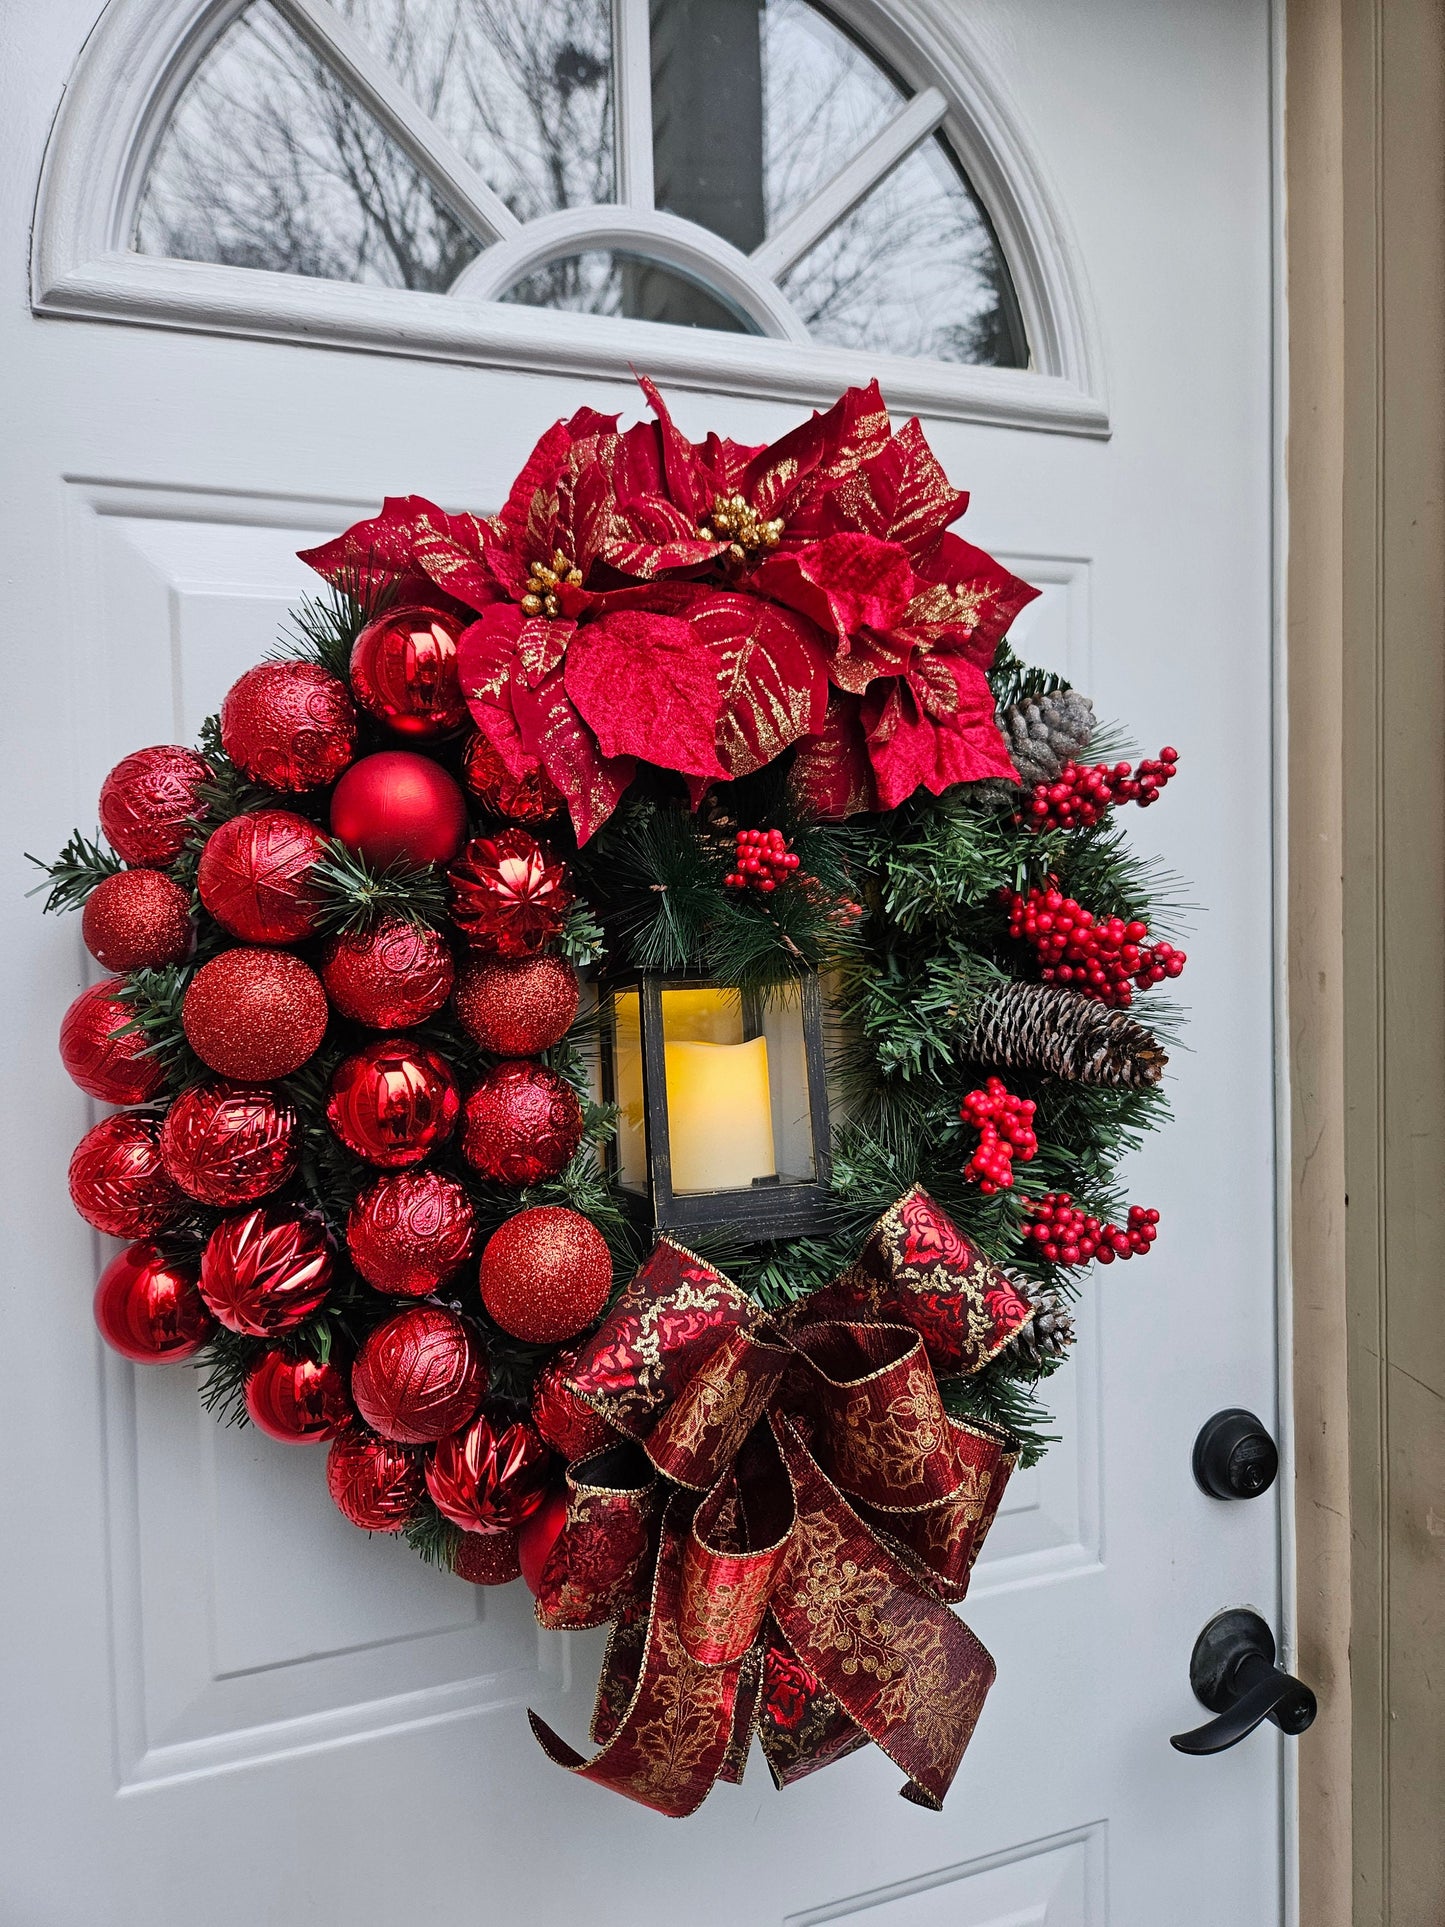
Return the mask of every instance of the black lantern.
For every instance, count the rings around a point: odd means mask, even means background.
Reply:
[[[639,1218],[683,1238],[697,1228],[722,1226],[758,1240],[797,1235],[821,1224],[827,1196],[830,1136],[822,1003],[816,972],[764,994],[742,991],[701,976],[640,973],[612,979],[601,986],[604,1096],[618,1108],[618,1133],[611,1150],[612,1176]]]

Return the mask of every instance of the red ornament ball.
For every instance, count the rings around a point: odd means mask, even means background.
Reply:
[[[286,810],[262,810],[236,816],[221,825],[208,838],[200,859],[197,882],[202,904],[229,934],[255,944],[290,944],[313,934],[322,902],[311,881],[311,871],[326,847],[323,833],[305,818]]]
[[[568,1462],[591,1456],[616,1442],[618,1434],[566,1384],[567,1377],[576,1367],[578,1355],[574,1349],[559,1351],[539,1372],[532,1387],[531,1412],[534,1425],[544,1440]]]
[[[213,1230],[202,1254],[199,1283],[202,1296],[220,1323],[233,1332],[255,1337],[271,1337],[300,1323],[324,1302],[334,1278],[335,1264],[330,1242],[320,1219],[281,1207],[261,1207],[225,1219]]]
[[[93,1306],[95,1321],[105,1341],[123,1356],[137,1363],[165,1363],[190,1358],[214,1335],[215,1324],[197,1288],[195,1266],[172,1262],[152,1243],[135,1243],[127,1247],[107,1266],[98,1283]]]
[[[439,932],[399,916],[387,916],[370,931],[340,935],[328,945],[321,964],[321,977],[332,1005],[347,1019],[378,1029],[403,1029],[425,1020],[439,1010],[451,992],[455,973],[451,953]]]
[[[512,1060],[496,1066],[468,1096],[462,1150],[467,1162],[483,1176],[504,1184],[523,1186],[557,1174],[569,1163],[581,1140],[585,1121],[580,1100],[571,1085],[546,1067],[528,1060]]]
[[[501,1329],[530,1344],[555,1345],[579,1334],[597,1318],[607,1300],[612,1279],[611,1257],[605,1240],[592,1221],[562,1206],[539,1206],[515,1214],[494,1232],[484,1249],[481,1262],[481,1296],[489,1314]]]
[[[494,1531],[486,1533],[465,1533],[453,1554],[451,1567],[455,1575],[475,1585],[490,1586],[507,1584],[521,1575],[518,1547],[518,1534],[513,1531]]]
[[[197,753],[179,745],[150,746],[126,757],[107,774],[99,796],[99,818],[104,835],[125,863],[166,867],[176,860],[190,833],[192,819],[201,812],[201,789],[210,779],[211,769]]]
[[[118,872],[102,879],[87,897],[82,917],[82,937],[88,951],[105,969],[119,973],[160,968],[183,961],[189,953],[193,936],[189,896],[181,886],[158,869],[138,868]]]
[[[569,1504],[568,1495],[564,1489],[554,1488],[548,1492],[541,1505],[526,1522],[519,1533],[519,1566],[524,1582],[535,1597],[539,1593],[542,1575],[549,1557],[566,1524]]]
[[[536,955],[560,933],[573,900],[566,864],[558,861],[526,831],[510,828],[494,838],[472,838],[461,858],[450,871],[453,920],[475,946],[505,959]]]
[[[448,863],[460,852],[466,836],[466,803],[458,784],[440,765],[423,755],[406,751],[384,751],[359,759],[339,782],[332,797],[330,819],[333,835],[380,870],[398,862],[416,865]]]
[[[462,775],[465,786],[489,813],[519,824],[536,824],[555,819],[566,806],[563,796],[540,763],[520,777],[514,777],[489,739],[478,731],[468,741],[463,754]]]
[[[507,1058],[532,1057],[560,1041],[575,1020],[579,999],[579,983],[576,969],[555,954],[529,958],[473,960],[463,966],[456,985],[456,1006],[462,1025],[482,1049]]]
[[[347,1220],[346,1240],[357,1272],[377,1290],[410,1297],[425,1297],[455,1275],[471,1256],[475,1246],[475,1214],[466,1193],[457,1180],[427,1168],[381,1176],[356,1197]]]
[[[336,1437],[328,1453],[326,1471],[328,1490],[337,1507],[351,1523],[368,1532],[395,1533],[407,1523],[424,1491],[423,1459],[419,1451],[353,1428]]]
[[[296,793],[322,788],[336,781],[351,761],[355,751],[356,711],[344,682],[318,665],[302,661],[263,663],[245,673],[228,691],[220,712],[221,743],[226,753],[249,778],[277,791]]]
[[[409,607],[389,611],[368,624],[357,637],[350,659],[350,675],[354,696],[363,709],[400,735],[421,739],[452,733],[465,723],[468,713],[458,676],[457,642],[462,626],[453,616],[433,608]]]
[[[160,1132],[160,1150],[166,1170],[185,1194],[212,1207],[227,1208],[251,1202],[279,1188],[295,1172],[298,1154],[298,1123],[294,1111],[270,1091],[209,1080],[185,1091],[170,1105]]]
[[[107,1236],[131,1239],[147,1237],[163,1229],[179,1215],[186,1201],[161,1161],[159,1121],[132,1113],[117,1113],[102,1120],[84,1135],[71,1157],[68,1177],[71,1199],[78,1213],[93,1227]]]
[[[247,1412],[255,1426],[272,1438],[287,1444],[313,1444],[336,1438],[354,1422],[343,1373],[334,1362],[321,1363],[310,1357],[291,1358],[278,1350],[266,1351],[247,1374],[243,1391]]]
[[[289,1075],[307,1061],[320,1045],[327,1026],[328,1008],[321,982],[311,967],[289,952],[258,948],[238,948],[225,951],[200,967],[188,988],[182,1004],[182,1026],[193,1051],[214,1071],[239,1081],[262,1082]]]
[[[122,980],[111,976],[81,992],[69,1006],[62,1021],[59,1040],[60,1055],[68,1075],[87,1095],[115,1106],[143,1103],[159,1091],[165,1078],[160,1062],[148,1052],[142,1034],[124,1029],[133,1022],[134,1011],[118,995]]]
[[[468,1424],[486,1391],[487,1376],[484,1358],[468,1327],[456,1316],[436,1306],[412,1305],[372,1331],[363,1344],[352,1369],[351,1390],[356,1405],[366,1423],[383,1437],[404,1444],[430,1443]]]
[[[380,1038],[343,1060],[332,1077],[326,1115],[332,1131],[353,1154],[382,1168],[397,1169],[420,1163],[451,1136],[460,1112],[460,1097],[451,1067],[438,1055],[402,1035]]]
[[[541,1505],[547,1488],[551,1454],[530,1423],[500,1407],[485,1406],[465,1429],[441,1439],[426,1462],[426,1486],[439,1511],[465,1532],[486,1533],[517,1528]]]

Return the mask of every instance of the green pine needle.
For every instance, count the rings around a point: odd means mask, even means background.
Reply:
[[[348,679],[352,649],[362,629],[395,601],[396,588],[370,571],[350,570],[340,580],[305,598],[291,614],[292,630],[283,633],[277,653],[279,657],[312,661],[344,681]]]
[[[56,859],[49,863],[26,852],[26,860],[43,872],[46,880],[36,885],[25,894],[32,896],[49,887],[42,909],[46,913],[69,911],[80,908],[96,885],[107,877],[119,873],[124,867],[120,859],[101,845],[98,831],[93,841],[75,831]]]
[[[323,906],[316,921],[319,930],[330,933],[354,933],[368,930],[387,917],[400,918],[419,926],[445,927],[451,901],[445,872],[433,865],[416,866],[399,859],[380,870],[333,837],[307,875]]]

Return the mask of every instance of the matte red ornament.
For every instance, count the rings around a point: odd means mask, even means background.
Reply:
[[[560,933],[573,900],[566,864],[558,861],[526,831],[511,828],[492,838],[472,838],[459,862],[450,870],[453,920],[475,946],[498,957],[517,958],[535,955]]]
[[[356,711],[345,683],[317,664],[301,661],[263,663],[242,675],[225,696],[220,713],[221,743],[227,755],[253,780],[280,792],[297,793],[322,788],[336,781],[351,761],[355,751]]]
[[[322,902],[311,880],[311,871],[327,845],[318,826],[290,810],[263,810],[238,815],[219,826],[207,840],[199,860],[197,883],[203,905],[228,933],[251,944],[294,944],[314,932]]]
[[[419,1451],[353,1427],[335,1438],[328,1452],[326,1471],[328,1489],[336,1506],[351,1523],[368,1532],[393,1533],[402,1530],[425,1490],[423,1460]]]
[[[455,1575],[475,1585],[490,1586],[506,1584],[520,1576],[521,1569],[518,1551],[518,1534],[513,1531],[496,1531],[485,1533],[465,1533],[453,1553],[452,1568]]]
[[[409,1307],[369,1333],[356,1359],[351,1378],[352,1397],[365,1422],[384,1438],[407,1444],[431,1443],[469,1423],[488,1386],[485,1360],[466,1323],[439,1307],[419,1305]]]
[[[247,1413],[258,1428],[272,1438],[287,1444],[313,1444],[336,1438],[354,1421],[344,1374],[332,1360],[322,1363],[310,1357],[293,1358],[273,1349],[263,1354],[246,1376],[244,1394]]]
[[[210,1235],[201,1257],[200,1290],[212,1312],[227,1329],[246,1336],[270,1337],[301,1323],[324,1302],[334,1278],[335,1264],[331,1244],[321,1220],[281,1206],[260,1207],[224,1219]]]
[[[402,1035],[380,1038],[343,1060],[332,1076],[326,1116],[333,1133],[357,1156],[382,1168],[397,1169],[420,1163],[452,1135],[460,1110],[460,1096],[452,1069],[439,1055]]]
[[[102,1120],[84,1135],[71,1157],[68,1176],[71,1199],[78,1213],[93,1227],[107,1236],[133,1239],[147,1237],[163,1229],[180,1215],[187,1202],[161,1161],[159,1120],[131,1113],[117,1113]]]
[[[213,1337],[216,1325],[198,1291],[195,1266],[171,1261],[153,1243],[132,1243],[107,1266],[97,1285],[93,1306],[95,1321],[105,1341],[121,1355],[137,1363],[164,1363],[190,1358]]]
[[[566,1380],[577,1364],[578,1353],[571,1349],[560,1351],[545,1365],[534,1380],[531,1398],[532,1421],[542,1438],[568,1462],[587,1457],[616,1442],[618,1434],[566,1384]]]
[[[520,1573],[529,1590],[535,1597],[539,1594],[542,1574],[552,1549],[565,1526],[568,1514],[568,1495],[564,1489],[554,1487],[546,1494],[541,1505],[523,1525],[518,1535],[518,1552]]]
[[[222,952],[199,969],[183,996],[182,1026],[193,1051],[215,1072],[240,1081],[264,1082],[291,1074],[307,1061],[320,1045],[326,1029],[329,1009],[321,982],[309,965],[290,953],[259,948],[238,948]]]
[[[102,879],[87,897],[82,917],[82,938],[89,952],[105,969],[119,973],[160,968],[185,960],[193,939],[189,893],[160,869],[138,868],[118,872]]]
[[[90,1096],[115,1106],[144,1103],[161,1089],[165,1077],[160,1062],[148,1052],[142,1034],[125,1029],[133,1022],[134,1012],[117,994],[122,987],[120,978],[108,977],[80,993],[68,1007],[61,1024],[59,1046],[62,1062],[71,1079]]]
[[[461,849],[466,837],[466,803],[458,784],[440,765],[423,755],[406,751],[385,751],[360,759],[346,773],[333,792],[330,819],[333,835],[380,870],[399,862],[420,865],[449,863]]]
[[[529,1060],[511,1060],[496,1066],[467,1097],[462,1152],[468,1163],[483,1176],[503,1184],[523,1186],[557,1174],[569,1163],[580,1143],[585,1122],[581,1102],[572,1086],[548,1068]]]
[[[439,932],[399,916],[389,916],[369,931],[339,935],[328,945],[321,964],[322,980],[333,1007],[350,1020],[378,1029],[403,1029],[421,1022],[441,1008],[452,989],[455,972],[451,952]]]
[[[527,1343],[553,1345],[579,1334],[598,1317],[610,1293],[612,1275],[611,1258],[605,1239],[592,1221],[563,1206],[538,1206],[513,1215],[494,1232],[483,1250],[480,1277],[482,1301],[493,1320],[505,1331]]]
[[[550,1452],[528,1420],[514,1416],[504,1407],[486,1405],[465,1429],[440,1440],[426,1463],[426,1486],[440,1513],[467,1533],[489,1533],[518,1527],[540,1506],[545,1495],[552,1461]]]
[[[210,1080],[184,1091],[170,1106],[160,1130],[160,1150],[165,1167],[182,1191],[202,1203],[222,1209],[249,1203],[277,1189],[293,1175],[298,1158],[298,1123],[295,1112],[270,1090]]]
[[[565,807],[565,800],[540,763],[519,779],[511,775],[494,745],[479,731],[468,740],[463,754],[462,775],[465,786],[489,813],[519,824],[537,824],[553,820]]]
[[[466,722],[468,713],[458,678],[457,640],[463,626],[453,616],[433,608],[411,607],[390,610],[367,625],[358,635],[349,661],[353,695],[364,710],[402,736],[429,738],[455,731]]]
[[[166,867],[175,861],[189,835],[193,818],[201,813],[201,789],[211,778],[209,766],[193,751],[180,745],[147,747],[126,757],[108,773],[99,796],[99,819],[104,836],[127,864]]]
[[[356,1197],[348,1218],[346,1239],[357,1272],[377,1290],[412,1297],[426,1296],[454,1276],[475,1250],[475,1213],[464,1189],[455,1179],[429,1169],[398,1172],[378,1178]]]
[[[482,1049],[509,1058],[532,1057],[560,1041],[575,1020],[579,999],[579,982],[576,970],[565,959],[549,954],[524,959],[474,959],[463,966],[456,985],[456,1009],[462,1025]]]

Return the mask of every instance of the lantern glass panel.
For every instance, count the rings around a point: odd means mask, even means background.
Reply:
[[[801,1000],[796,992],[763,1002],[719,986],[664,987],[661,996],[672,1192],[677,1196],[811,1181],[814,1166]]]
[[[647,1152],[640,992],[635,988],[619,988],[613,993],[612,1096],[619,1112],[615,1144],[616,1178],[622,1188],[646,1195],[649,1185]]]

